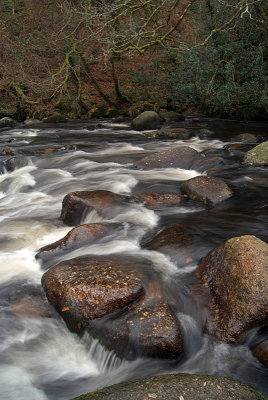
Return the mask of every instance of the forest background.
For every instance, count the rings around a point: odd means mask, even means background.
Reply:
[[[43,119],[56,112],[70,118],[82,118],[123,115],[133,116],[145,110],[159,110],[164,109],[195,113],[224,118],[253,119],[268,119],[268,0],[54,0],[1,0],[0,11],[0,117],[7,116],[22,120],[29,118]]]

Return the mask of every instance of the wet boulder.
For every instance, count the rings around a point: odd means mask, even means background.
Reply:
[[[254,356],[267,368],[268,368],[268,339],[265,340],[257,344],[252,350]]]
[[[204,156],[199,159],[195,161],[192,165],[192,169],[197,170],[195,171],[201,172],[208,171],[212,169],[217,168],[224,166],[227,162],[223,157],[215,156]]]
[[[142,247],[149,250],[153,250],[158,251],[171,257],[172,261],[176,262],[178,264],[184,264],[194,260],[191,259],[193,255],[192,250],[192,238],[187,229],[184,225],[177,223],[163,229],[158,233],[149,241],[145,242]]]
[[[3,146],[5,147],[0,147],[0,156],[12,156],[16,155],[17,152],[16,151],[14,148],[7,146]]]
[[[118,208],[123,203],[124,197],[109,191],[103,190],[97,190],[95,191],[80,191],[72,192],[66,195],[63,200],[62,207],[61,218],[64,223],[69,226],[79,225],[87,213],[94,210],[101,216],[107,218],[112,217],[115,213]]]
[[[215,132],[212,131],[208,129],[204,128],[202,129],[200,129],[199,133],[199,137],[200,139],[204,139],[212,137],[214,134],[215,136]]]
[[[218,376],[212,376],[189,374],[169,374],[165,375],[155,376],[128,382],[125,382],[106,387],[95,392],[91,392],[77,397],[72,400],[149,400],[153,399],[162,400],[264,400],[264,398],[260,393],[250,386],[230,378]]]
[[[190,147],[186,146],[179,146],[181,147],[176,147],[160,152],[152,154],[139,160],[134,163],[134,167],[141,169],[168,168],[192,169],[192,165],[194,161],[198,160],[201,156],[198,152]]]
[[[40,248],[36,256],[37,259],[46,260],[59,256],[67,251],[71,251],[91,243],[107,234],[109,230],[108,225],[97,223],[91,223],[89,224],[84,224],[76,227],[70,230],[66,236],[57,241],[53,243]]]
[[[268,245],[256,237],[248,235],[230,239],[226,242],[212,250],[200,263],[194,274],[193,288],[194,292],[201,294],[208,310],[208,315],[205,328],[206,332],[210,335],[228,343],[236,343],[241,337],[245,331],[256,326],[263,324],[268,316]]]
[[[4,117],[0,119],[0,128],[5,127],[11,127],[15,126],[16,122],[16,121],[9,117]]]
[[[140,201],[144,203],[149,207],[155,208],[163,206],[173,206],[180,205],[182,201],[183,198],[181,194],[175,193],[142,193],[137,196],[139,200]]]
[[[229,198],[232,194],[231,190],[225,182],[220,179],[215,177],[205,176],[198,176],[185,182],[181,185],[181,189],[182,193],[186,193],[190,199],[195,200],[202,202],[207,205],[213,205],[218,203]]]
[[[131,124],[131,128],[138,131],[149,130],[159,129],[161,126],[163,122],[162,118],[155,112],[153,111],[145,111],[137,116],[132,122]]]
[[[145,135],[150,137],[162,139],[170,139],[183,140],[187,140],[192,136],[192,132],[188,129],[182,128],[174,128],[172,129],[163,129],[156,131],[152,132],[148,132],[148,136],[145,132]]]
[[[234,136],[233,141],[245,143],[256,143],[257,141],[257,137],[254,135],[250,133],[245,133],[241,134]]]
[[[57,112],[53,113],[53,114],[49,116],[44,119],[43,118],[43,122],[48,123],[59,123],[66,122],[66,118],[60,113],[58,112]]]
[[[26,158],[20,155],[15,156],[9,155],[5,156],[0,156],[0,174],[4,174],[6,172],[11,172],[18,168],[20,168],[26,166],[28,163]]]
[[[268,165],[268,141],[267,141],[260,144],[252,149],[246,153],[243,160],[243,164],[246,165],[252,166],[253,165],[257,166]]]
[[[88,330],[90,334],[97,338],[108,348],[115,351],[120,357],[133,358],[138,355],[144,355],[153,357],[172,358],[178,357],[183,352],[183,342],[180,325],[163,289],[149,274],[143,262],[116,255],[117,256],[87,256],[65,261],[53,267],[45,273],[42,279],[42,283],[50,303],[63,317],[69,329],[77,332],[83,328]]]

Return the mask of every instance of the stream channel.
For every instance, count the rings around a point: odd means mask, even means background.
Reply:
[[[187,121],[175,125],[191,129],[194,135],[188,140],[153,139],[131,130],[129,123],[117,123],[110,120],[94,121],[78,121],[54,125],[42,124],[34,126],[21,125],[0,132],[0,146],[11,146],[27,159],[26,165],[0,176],[0,396],[4,400],[67,400],[84,393],[119,382],[158,374],[179,372],[228,376],[252,385],[264,395],[268,395],[267,371],[253,355],[248,346],[257,329],[251,330],[242,344],[232,346],[213,340],[202,333],[196,313],[187,303],[187,284],[200,259],[216,246],[231,237],[251,234],[267,242],[268,236],[267,205],[267,167],[243,167],[240,162],[245,152],[254,145],[227,147],[235,134],[249,132],[267,139],[268,123],[264,122],[244,124],[236,122],[205,120]],[[71,191],[102,189],[129,196],[147,192],[179,193],[180,183],[202,173],[193,170],[169,169],[141,170],[133,168],[133,162],[151,153],[186,144],[200,152],[208,149],[224,158],[228,163],[214,174],[225,181],[233,191],[233,197],[210,209],[200,204],[189,202],[179,206],[150,208],[139,202],[130,202],[127,210],[108,221],[118,223],[110,235],[70,254],[64,259],[86,254],[93,255],[121,254],[142,257],[145,263],[149,260],[167,287],[180,292],[180,298],[184,305],[184,312],[180,319],[183,329],[186,347],[186,356],[180,363],[141,357],[131,361],[120,359],[112,352],[105,349],[98,341],[85,334],[80,338],[75,333],[70,333],[60,316],[53,310],[47,316],[47,301],[41,286],[41,278],[45,269],[35,258],[38,249],[65,236],[70,229],[59,220],[63,197]],[[179,222],[188,227],[193,234],[195,251],[193,261],[178,267],[166,256],[158,252],[141,249],[144,238],[150,238],[164,227]],[[202,128],[212,129],[216,133],[211,139],[200,139],[199,132]],[[90,212],[83,222],[105,222],[96,212]],[[39,309],[32,305],[31,300],[39,298]]]

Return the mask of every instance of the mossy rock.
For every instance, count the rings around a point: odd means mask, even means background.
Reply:
[[[163,122],[162,118],[155,112],[153,111],[145,111],[139,115],[133,120],[131,125],[132,129],[139,131],[150,130],[159,129],[161,126]]]
[[[243,160],[243,164],[251,166],[255,165],[257,166],[268,165],[268,141],[267,141],[260,144],[252,149],[246,153]]]
[[[61,114],[56,112],[54,113],[50,116],[44,119],[43,122],[50,123],[55,123],[66,122],[66,118]]]
[[[238,381],[229,378],[217,376],[205,376],[185,374],[170,374],[168,375],[157,376],[134,381],[121,383],[90,393],[79,396],[71,400],[149,400],[153,399],[162,400],[180,400],[178,399],[207,400],[265,400],[265,397],[251,387]]]

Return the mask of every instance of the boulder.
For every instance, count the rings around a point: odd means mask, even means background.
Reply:
[[[268,339],[265,340],[257,344],[252,350],[254,356],[267,368],[268,368]]]
[[[215,177],[205,176],[198,176],[185,182],[181,185],[181,189],[182,193],[186,193],[190,199],[200,201],[207,205],[213,205],[218,203],[224,200],[229,198],[232,194],[231,190],[225,182],[220,179]]]
[[[141,169],[167,168],[172,168],[191,169],[193,162],[201,158],[200,153],[190,147],[186,146],[181,146],[179,147],[175,147],[168,150],[162,151],[163,152],[154,153],[133,163],[134,167]]]
[[[200,139],[204,139],[212,137],[214,134],[215,136],[215,132],[212,131],[208,129],[202,128],[204,129],[200,129],[199,134]]]
[[[43,122],[48,123],[59,123],[66,122],[66,118],[61,114],[57,112],[56,112],[44,119],[43,118]]]
[[[0,119],[0,128],[3,127],[11,127],[15,126],[16,122],[16,121],[9,117],[4,117]]]
[[[230,239],[226,242],[212,250],[200,263],[194,273],[193,288],[194,292],[201,294],[208,310],[208,315],[205,327],[206,332],[210,335],[228,343],[236,343],[241,337],[245,331],[256,326],[263,324],[268,316],[268,245],[256,237],[248,235]]]
[[[159,129],[162,125],[163,121],[159,115],[156,112],[152,111],[145,111],[139,115],[133,120],[131,124],[131,128],[138,131],[149,130]]]
[[[242,134],[241,134],[234,136],[233,140],[237,142],[248,143],[256,143],[257,141],[257,137],[254,135],[250,133],[244,133]]]
[[[149,241],[145,243],[142,247],[149,250],[154,250],[170,256],[172,260],[180,264],[184,264],[191,260],[192,262],[192,239],[188,232],[187,228],[183,225],[178,223],[171,226],[164,228]]]
[[[224,166],[227,162],[224,158],[217,156],[209,156],[207,157],[203,157],[193,162],[192,167],[192,169],[197,170],[195,171],[202,172],[207,171],[212,169],[217,168]]]
[[[165,129],[159,130],[153,133],[153,135],[150,135],[150,132],[148,132],[149,134],[148,136],[154,137],[154,138],[169,139],[183,140],[187,140],[192,136],[192,132],[188,129],[182,128],[174,128],[172,129]]]
[[[183,121],[185,120],[185,116],[182,114],[178,112],[174,111],[168,111],[164,110],[160,112],[160,117],[164,119],[165,121],[169,123],[172,122],[178,122]]]
[[[154,399],[161,400],[264,400],[264,396],[250,386],[227,377],[183,374],[168,374],[166,375],[156,376],[128,382],[121,383],[104,388],[95,392],[87,393],[72,400],[150,400]]]
[[[246,153],[243,160],[243,164],[251,166],[252,165],[260,166],[264,165],[268,165],[268,141],[267,141],[260,144],[252,149]]]
[[[164,289],[150,275],[143,262],[116,255],[117,256],[87,256],[65,261],[53,267],[45,273],[42,279],[42,283],[50,303],[63,317],[70,330],[78,332],[83,328],[87,329],[91,335],[98,338],[108,348],[115,351],[121,357],[132,358],[138,355],[144,355],[153,357],[172,358],[178,357],[183,352],[183,340],[180,325],[172,308],[168,302]]]
[[[108,233],[108,226],[103,224],[95,223],[91,223],[78,226],[70,230],[66,236],[59,240],[53,243],[40,248],[36,256],[37,259],[46,260],[59,256],[65,252],[74,250],[85,245],[89,244],[98,239],[102,237]]]
[[[100,215],[106,218],[114,215],[117,209],[122,203],[124,197],[109,191],[101,190],[94,191],[80,191],[72,192],[66,195],[63,200],[62,207],[61,218],[63,222],[69,226],[79,225],[87,213],[94,210]]]
[[[8,146],[3,146],[5,147],[0,147],[0,156],[12,156],[16,155],[16,151],[15,149]]]
[[[16,168],[20,168],[26,166],[28,163],[27,159],[25,157],[21,156],[0,156],[0,174],[4,174],[6,172],[11,172],[15,170]]]
[[[173,206],[180,205],[183,198],[181,194],[173,193],[142,193],[137,196],[139,200],[140,201],[144,203],[148,206],[155,208],[153,207],[169,206]]]

